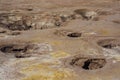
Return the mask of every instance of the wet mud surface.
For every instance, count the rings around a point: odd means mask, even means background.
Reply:
[[[10,1],[8,0],[1,0],[0,3],[0,80],[120,80],[120,34],[120,0],[91,0],[93,1],[87,0],[47,0],[19,0],[21,1],[15,0]]]

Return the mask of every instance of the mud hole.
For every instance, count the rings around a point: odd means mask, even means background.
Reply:
[[[72,33],[71,33],[66,36],[74,38],[78,37],[81,37],[82,33],[76,33],[78,32],[74,33],[76,32]]]
[[[101,57],[87,57],[83,56],[85,57],[78,55],[80,56],[76,56],[66,59],[65,64],[68,66],[72,66],[73,68],[77,68],[87,70],[94,70],[102,68],[106,65],[107,62],[105,58]]]
[[[13,53],[20,52],[26,52],[28,48],[28,46],[24,45],[18,45],[13,44],[9,45],[5,45],[0,48],[1,51],[5,53],[12,53],[15,52]]]
[[[57,30],[53,33],[56,34],[54,35],[67,37],[74,38],[81,37],[82,35],[82,33],[73,31],[71,30]]]
[[[114,20],[111,22],[118,24],[120,24],[120,20]]]
[[[0,31],[0,34],[6,33],[6,31]]]
[[[56,30],[54,33],[55,35],[60,36],[66,36],[73,31],[71,30]]]
[[[51,51],[51,46],[47,44],[42,44],[44,43],[39,44],[25,43],[17,43],[15,44],[8,44],[0,45],[0,51],[6,55],[11,55],[17,58],[22,58],[31,57],[36,55],[40,55],[48,53]]]
[[[13,36],[21,35],[21,32],[11,32],[6,34]]]
[[[0,35],[1,35],[5,34],[3,35],[14,36],[21,35],[23,33],[20,31],[9,31],[5,29],[1,28],[0,29]]]
[[[6,45],[1,45],[0,47],[0,51],[6,54],[7,56],[7,54],[11,54],[15,56],[13,57],[20,58],[28,57],[28,54],[27,53],[29,49],[32,49],[32,45],[24,44],[4,44]]]
[[[116,47],[120,47],[120,41],[115,39],[103,39],[105,40],[101,40],[97,42],[99,46],[100,46],[107,49],[112,49]]]
[[[108,57],[109,58],[119,57],[120,55],[120,41],[116,39],[104,39],[99,41],[98,40],[98,45],[102,47],[103,49],[103,51],[104,55]]]

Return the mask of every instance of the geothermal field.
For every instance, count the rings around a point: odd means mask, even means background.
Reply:
[[[120,80],[120,0],[0,0],[0,80]]]

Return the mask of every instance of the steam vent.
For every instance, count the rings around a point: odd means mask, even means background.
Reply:
[[[0,80],[120,80],[120,0],[0,0]]]

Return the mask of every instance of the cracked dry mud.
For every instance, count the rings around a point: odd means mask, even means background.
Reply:
[[[120,0],[11,0],[13,1],[7,0],[0,0],[0,80],[120,80],[120,75],[119,77],[120,71]]]

